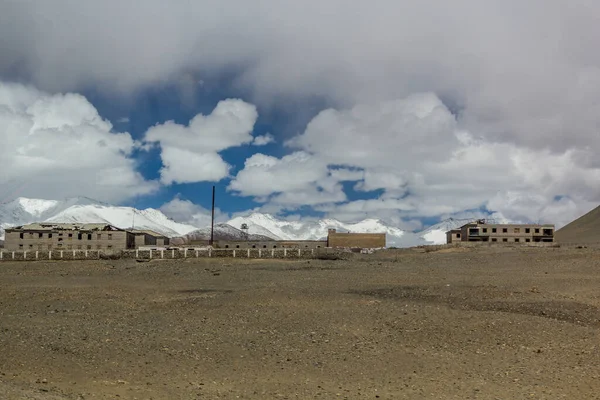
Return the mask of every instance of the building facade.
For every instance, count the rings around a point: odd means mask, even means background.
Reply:
[[[447,232],[447,243],[464,242],[483,242],[506,243],[549,243],[554,242],[554,235],[555,229],[554,225],[548,224],[543,225],[533,224],[489,224],[484,221],[480,220],[463,225],[458,229],[452,230]]]
[[[12,251],[85,250],[97,250],[109,252],[135,248],[135,236],[131,233],[108,224],[83,224],[61,223],[35,223],[26,225],[9,228],[5,230],[5,249]]]
[[[214,245],[215,248],[232,249],[276,249],[293,248],[310,249],[323,248],[327,247],[327,241],[302,240],[296,241],[283,241],[279,240],[267,241],[239,241],[219,240],[215,240]]]
[[[382,248],[386,247],[386,233],[339,233],[334,229],[328,229],[327,247],[338,248]]]
[[[170,242],[169,238],[157,232],[150,230],[139,230],[131,229],[127,231],[134,235],[135,241],[135,248],[146,246],[153,246],[160,247],[169,246]]]

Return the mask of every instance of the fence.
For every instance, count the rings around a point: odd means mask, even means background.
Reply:
[[[339,250],[329,248],[317,249],[297,249],[293,248],[275,249],[216,249],[208,248],[198,249],[188,248],[183,249],[139,250],[128,250],[111,253],[105,253],[101,251],[87,250],[32,251],[8,251],[0,250],[0,261],[72,260],[84,260],[114,258],[125,259],[177,259],[213,257],[218,258],[278,259],[310,259],[325,254],[338,254]]]

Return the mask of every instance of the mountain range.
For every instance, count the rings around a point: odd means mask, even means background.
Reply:
[[[130,207],[113,206],[84,197],[77,197],[64,200],[51,200],[19,198],[9,202],[0,204],[0,240],[4,239],[4,228],[35,222],[104,222],[124,229],[134,227],[138,229],[149,229],[173,238],[178,237],[183,242],[200,239],[204,240],[210,237],[210,227],[199,227],[174,221],[159,210],[151,208],[140,210]],[[441,244],[446,242],[445,232],[469,221],[449,218],[418,233],[405,231],[377,219],[368,219],[355,223],[345,223],[332,218],[288,221],[270,215],[255,212],[248,215],[235,217],[227,222],[215,225],[215,239],[243,239],[247,234],[240,229],[244,223],[248,226],[248,238],[254,240],[318,240],[326,238],[328,229],[335,229],[341,232],[371,233],[380,232],[387,233],[387,247],[407,247],[425,244]]]

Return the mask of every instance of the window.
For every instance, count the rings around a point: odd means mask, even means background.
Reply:
[[[256,248],[256,245],[252,245],[252,248]]]
[[[101,240],[101,234],[97,234],[97,240]]]
[[[24,239],[24,233],[20,233],[20,239]]]
[[[63,236],[63,233],[60,233],[58,234],[60,238],[61,237]]]
[[[58,243],[58,247],[62,247],[63,245],[63,243]],[[58,239],[61,240],[63,239]]]
[[[51,233],[49,233],[48,236],[48,238],[52,238],[53,234]]]
[[[503,233],[507,233],[507,228],[504,228],[502,229]]]
[[[240,245],[236,245],[236,248],[240,248]]]
[[[108,244],[107,249],[111,250],[109,249],[112,249],[112,245],[109,245]]]
[[[229,245],[225,245],[225,248],[229,248]]]
[[[497,228],[492,228],[492,233],[496,233],[497,232]]]
[[[87,240],[92,240],[92,234],[90,233],[88,234],[87,235]]]
[[[29,235],[31,237],[33,237],[33,232],[30,232]]]
[[[58,238],[59,243],[60,242],[63,241],[63,238]]]
[[[108,240],[112,240],[112,234],[108,234]]]
[[[31,244],[29,244],[29,248],[32,249],[33,249],[33,245]]]
[[[521,240],[519,238],[514,238],[516,239],[513,241],[518,242]]]
[[[531,229],[529,228],[525,228],[525,233],[530,233]]]
[[[497,238],[492,238],[491,241],[493,242],[497,242]]]
[[[43,233],[39,233],[38,236],[38,238],[43,238]]]
[[[509,240],[507,238],[503,238],[503,242],[507,242]]]
[[[82,240],[82,233],[78,233],[77,238],[79,239],[77,240]]]
[[[19,244],[19,249],[23,249],[23,244]]]
[[[68,236],[70,238],[72,238],[73,234],[71,233],[69,233]]]
[[[265,245],[263,245],[263,248],[267,248],[267,246]]]
[[[514,228],[514,233],[520,233],[520,228]]]
[[[525,239],[526,242],[530,242],[532,240],[528,239]]]
[[[276,246],[275,244],[273,247],[274,249],[278,247]]]
[[[459,234],[458,232],[456,235],[457,238],[460,238],[461,236],[460,232]]]
[[[487,233],[488,229],[487,228],[483,228],[483,233]]]
[[[540,231],[539,227],[538,229],[537,227],[535,230],[535,233],[539,233]]]

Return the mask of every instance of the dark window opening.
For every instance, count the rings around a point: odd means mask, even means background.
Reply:
[[[31,244],[29,244],[29,248],[32,249],[33,247],[33,245]]]
[[[263,245],[263,248],[267,248],[267,246],[265,245]]]
[[[19,244],[19,249],[22,249],[23,248],[23,244]]]
[[[526,242],[530,242],[532,240],[528,239],[525,239]]]
[[[88,240],[92,240],[92,234],[88,234],[87,237]]]
[[[275,244],[273,247],[274,249],[278,247],[276,246]],[[285,247],[285,246],[284,245],[284,247]]]
[[[252,245],[252,248],[256,248],[256,245]]]
[[[59,243],[60,242],[63,241],[63,238],[58,238]]]
[[[497,228],[492,228],[492,233],[496,233],[497,232]]]
[[[460,232],[459,234],[458,232],[456,235],[457,238],[460,238],[461,236]]]
[[[482,231],[483,229],[483,233],[487,233],[488,229],[487,231],[487,228],[483,228]]]
[[[502,229],[503,233],[507,233],[507,228],[504,228]]]
[[[78,240],[82,240],[82,234],[80,233],[79,232],[77,236]],[[72,234],[68,235],[71,236],[71,235]]]
[[[236,248],[240,248],[240,245],[236,245]]]
[[[53,236],[52,232],[51,234],[50,232],[48,235],[48,238],[52,238]]]
[[[525,233],[530,233],[531,229],[529,228],[525,228]]]
[[[225,245],[225,248],[229,248],[229,245]]]
[[[39,233],[38,236],[38,238],[43,238],[43,233]]]
[[[477,228],[469,228],[469,235],[474,236],[480,235],[479,234],[479,229]]]
[[[553,230],[551,229],[543,229],[543,235],[549,236],[553,234]]]
[[[515,238],[515,242],[519,242],[521,240],[519,238]]]
[[[74,235],[70,233],[68,235],[69,239],[70,238]]]
[[[538,228],[536,228],[535,231],[535,233],[540,233],[540,229]]]
[[[497,238],[492,238],[491,241],[493,242],[497,242]]]
[[[24,237],[24,233],[20,233],[20,239],[23,239]]]
[[[507,238],[503,238],[503,242],[507,242],[509,240]]]

